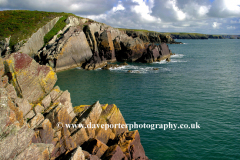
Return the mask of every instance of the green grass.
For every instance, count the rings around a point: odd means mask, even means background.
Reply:
[[[10,47],[11,47],[20,41],[28,38],[40,28],[45,25],[51,20],[57,17],[64,16],[62,17],[71,16],[75,16],[74,14],[61,12],[63,13],[51,12],[36,11],[18,10],[11,10],[7,11],[0,11],[0,40],[7,38],[11,36],[10,43]]]
[[[65,16],[61,17],[51,30],[44,36],[44,42],[45,44],[49,42],[54,36],[55,35],[66,26],[66,23],[65,22],[68,17],[68,15],[63,15]]]

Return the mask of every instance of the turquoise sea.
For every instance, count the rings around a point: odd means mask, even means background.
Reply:
[[[116,104],[120,109],[127,123],[150,124],[168,124],[169,122],[179,124],[190,124],[198,122],[201,128],[195,129],[169,129],[165,130],[161,129],[152,130],[148,129],[139,129],[141,140],[147,156],[153,160],[193,160],[197,159],[222,160],[222,159],[231,160],[240,159],[240,40],[234,39],[214,40],[211,39],[207,40],[177,40],[185,43],[181,45],[173,44],[168,47],[176,54],[171,58],[171,62],[164,62],[149,64],[132,63],[128,66],[108,71],[104,70],[87,71],[80,69],[74,69],[57,73],[58,79],[57,85],[63,90],[70,90],[73,106],[84,104],[92,104],[98,100],[103,104]],[[132,73],[126,72],[133,69]],[[152,70],[157,67],[160,70]]]

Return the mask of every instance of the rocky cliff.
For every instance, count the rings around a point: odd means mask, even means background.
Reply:
[[[34,58],[39,63],[42,65],[47,65],[52,67],[55,71],[59,71],[75,67],[81,67],[88,70],[91,70],[104,67],[109,62],[121,61],[130,62],[136,61],[141,62],[153,62],[157,60],[162,60],[170,57],[170,50],[164,48],[168,47],[165,43],[176,43],[171,37],[159,33],[153,32],[143,33],[145,32],[136,32],[121,30],[114,28],[102,23],[96,22],[95,21],[74,16],[68,16],[64,23],[65,23],[65,28],[57,30],[54,35],[49,42],[44,42],[45,37],[48,33],[56,30],[56,28],[54,28],[60,20],[61,16],[54,18],[46,24],[40,28],[27,39],[22,40],[18,42],[11,47],[9,47],[9,42],[11,41],[11,37],[2,37],[0,44],[0,53],[4,56],[12,52],[22,52],[27,54]]]
[[[72,107],[70,95],[69,91],[61,91],[58,85],[54,87],[57,77],[55,73],[50,67],[39,64],[28,55],[20,52],[16,52],[11,54],[0,60],[0,73],[1,77],[0,84],[0,156],[2,160],[22,160],[26,159],[37,160],[51,160],[55,159],[62,160],[86,160],[84,159],[94,160],[101,159],[108,160],[138,159],[147,160],[145,153],[140,141],[140,136],[138,131],[129,131],[126,126],[125,120],[116,105],[101,104],[97,102],[92,105],[83,105]],[[120,124],[126,127],[108,127]],[[97,125],[106,127],[96,127]]]

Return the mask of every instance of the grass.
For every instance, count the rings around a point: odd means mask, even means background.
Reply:
[[[45,44],[49,42],[54,36],[55,35],[66,26],[66,23],[65,22],[68,17],[68,15],[63,15],[65,16],[61,17],[51,30],[44,36],[44,42]]]
[[[10,48],[11,47],[19,42],[28,38],[40,28],[45,25],[51,20],[57,17],[63,16],[64,17],[69,16],[73,16],[77,17],[74,14],[61,12],[63,13],[51,12],[36,11],[18,10],[10,10],[8,11],[0,11],[0,40],[7,38],[11,36],[10,44]]]

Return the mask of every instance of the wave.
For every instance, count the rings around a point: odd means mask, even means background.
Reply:
[[[169,63],[165,60],[158,62],[154,62],[152,63],[159,64],[165,64]]]
[[[157,67],[150,67],[142,66],[130,65],[126,65],[128,66],[124,66],[116,68],[110,68],[110,71],[121,72],[136,73],[134,74],[138,73],[141,74],[152,73],[156,73],[170,71],[170,69],[169,68]]]
[[[171,58],[183,58],[185,56],[182,54],[174,54],[176,55],[171,55]]]
[[[174,63],[179,62],[186,62],[188,61],[180,60],[172,59],[170,62]]]

